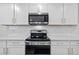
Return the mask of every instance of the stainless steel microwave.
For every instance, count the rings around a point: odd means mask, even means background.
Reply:
[[[44,13],[40,14],[36,13],[29,13],[29,18],[28,16],[29,24],[32,25],[47,25],[48,23],[49,16],[48,13]]]

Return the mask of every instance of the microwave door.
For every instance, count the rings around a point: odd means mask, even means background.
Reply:
[[[48,15],[35,15],[31,14],[33,15],[29,15],[29,24],[32,25],[47,25],[48,23]]]
[[[30,16],[30,21],[33,22],[44,22],[44,16]]]

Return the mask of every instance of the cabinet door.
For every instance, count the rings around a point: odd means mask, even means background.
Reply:
[[[74,3],[68,3],[64,4],[64,24],[73,25],[79,24],[78,23],[78,4]]]
[[[16,24],[26,24],[27,26],[28,22],[28,18],[29,8],[29,4],[20,3],[22,4],[19,3],[17,4],[15,4],[15,12]]]
[[[63,4],[58,3],[52,4],[53,3],[49,4],[48,5],[49,18],[49,25],[57,25],[62,24],[63,12]]]
[[[58,40],[53,40],[51,43],[51,54],[58,55],[67,55],[68,54],[69,42],[69,41],[60,40],[62,41]]]
[[[18,47],[14,47],[12,48],[8,48],[7,51],[8,51],[7,54],[10,55],[25,55],[25,49],[22,47],[16,48]]]
[[[6,41],[0,41],[0,55],[6,55]]]
[[[7,44],[7,54],[10,55],[24,55],[25,53],[25,42],[23,41],[16,40],[14,41],[8,41]]]
[[[52,46],[51,49],[51,54],[56,55],[67,55],[68,53],[68,46]]]
[[[77,46],[77,55],[79,55],[79,46]]]
[[[38,13],[40,11],[39,7],[37,3],[32,3],[30,4],[29,5],[29,13]]]
[[[78,55],[78,47],[76,46],[71,46],[71,50],[69,50],[73,52],[72,53],[71,55]]]
[[[6,51],[5,48],[1,47],[0,48],[0,55],[6,55]]]
[[[9,4],[5,3],[6,4],[3,3],[1,4],[0,5],[0,24],[11,24],[12,23],[13,13],[13,4],[11,4],[7,3]]]
[[[33,12],[34,13],[43,12],[47,12],[47,7],[46,9],[47,5],[48,4],[44,4],[34,3],[29,3],[23,4],[25,3],[21,4],[23,3],[17,3],[19,4],[15,4],[15,12],[16,24],[24,24],[28,25],[29,24],[28,21],[28,17],[29,13]]]
[[[76,41],[77,40],[72,40],[71,43],[71,47],[70,47],[73,52],[72,51],[72,55],[78,55],[79,51],[79,41],[78,40]]]
[[[32,12],[35,13],[33,12],[38,13],[40,12],[41,13],[48,12],[48,4],[46,3],[32,3],[30,4],[29,5],[29,12]]]

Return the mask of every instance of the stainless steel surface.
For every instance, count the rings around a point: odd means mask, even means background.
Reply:
[[[31,30],[31,33],[47,33],[47,30]]]
[[[47,42],[43,41],[26,41],[26,45],[50,45],[51,43],[51,41],[45,41]]]
[[[29,13],[28,17],[29,15],[29,19],[27,20],[29,20],[29,24],[32,25],[47,25],[48,23],[48,15],[49,17],[48,13],[40,13],[42,14],[36,13]]]

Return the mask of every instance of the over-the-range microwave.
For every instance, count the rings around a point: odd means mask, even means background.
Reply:
[[[29,13],[28,18],[30,26],[31,25],[47,25],[49,20],[49,16],[48,13],[41,13],[43,14],[35,13]]]

